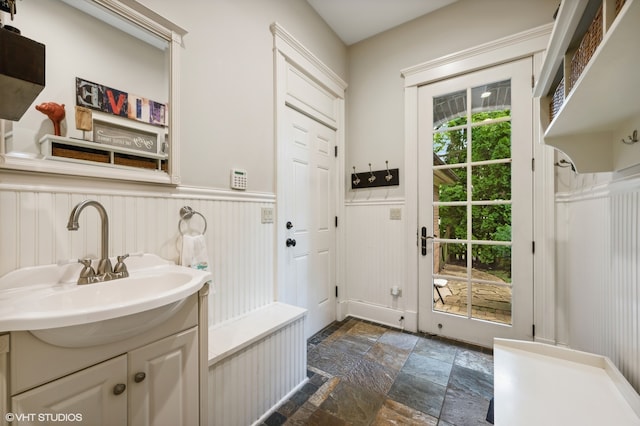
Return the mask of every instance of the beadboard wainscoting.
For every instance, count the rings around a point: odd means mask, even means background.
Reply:
[[[341,311],[348,315],[414,331],[417,331],[417,290],[414,285],[409,285],[406,280],[406,214],[404,200],[372,200],[370,201],[350,201],[345,204],[347,233],[345,246],[346,272],[346,286],[339,287],[339,300]],[[394,286],[398,286],[401,293],[397,296],[393,296],[390,289]],[[404,321],[400,321],[400,316],[404,316]]]
[[[556,195],[558,238],[557,242],[558,328],[558,342],[576,349],[595,353],[609,357],[636,390],[640,390],[640,266],[640,177],[634,177]]]
[[[201,213],[207,220],[206,242],[214,278],[209,299],[209,322],[211,326],[273,302],[274,294],[274,223],[261,223],[261,208],[274,208],[276,197],[272,194],[235,193],[230,191],[216,191],[194,188],[182,188],[151,187],[139,190],[90,188],[79,183],[79,187],[10,183],[0,183],[0,218],[2,241],[0,245],[0,275],[21,267],[49,264],[81,257],[98,257],[100,246],[100,219],[95,209],[88,209],[81,214],[79,231],[69,232],[65,226],[73,206],[85,199],[94,199],[103,204],[108,213],[110,233],[109,249],[111,257],[126,253],[148,252],[178,262],[181,240],[178,228],[180,207],[187,205]],[[183,228],[189,226],[195,231],[203,229],[202,219],[196,215]]]
[[[245,425],[258,424],[258,420],[266,418],[276,407],[307,382],[306,371],[307,367],[304,317],[301,317],[263,338],[209,366],[209,409],[209,426]]]

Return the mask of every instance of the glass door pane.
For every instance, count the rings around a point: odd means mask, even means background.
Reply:
[[[434,293],[432,310],[484,321],[511,324],[512,311],[511,270],[511,184],[512,180],[511,165],[512,140],[511,129],[511,79],[470,87],[464,90],[433,97],[433,201],[434,223],[433,270]]]

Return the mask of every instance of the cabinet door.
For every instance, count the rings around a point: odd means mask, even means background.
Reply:
[[[99,426],[123,425],[127,424],[127,393],[126,389],[127,365],[127,356],[123,355],[17,395],[12,398],[12,406],[11,410],[15,415],[16,424],[24,425],[63,424],[88,424]]]
[[[128,355],[129,389],[129,421],[131,426],[168,425],[196,426],[199,421],[199,389],[197,335],[197,327],[193,328],[132,351]]]

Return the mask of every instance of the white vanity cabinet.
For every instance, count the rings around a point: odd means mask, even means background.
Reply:
[[[116,392],[117,386],[122,386],[127,376],[127,359],[126,354],[41,386],[12,398],[11,409],[15,416],[15,421],[21,425],[47,424],[45,416],[59,416],[54,419],[67,418],[69,425],[73,421],[81,423],[86,421],[96,425],[127,425],[127,393],[125,388],[121,393]]]
[[[11,400],[12,411],[18,419],[23,419],[19,424],[40,424],[48,416],[54,416],[56,424],[60,419],[69,419],[71,424],[81,418],[93,425],[192,425],[198,425],[198,337],[197,326],[188,330],[149,344],[125,354],[15,396]]]
[[[68,419],[70,424],[80,419],[93,425],[127,425],[135,426],[158,425],[198,425],[198,379],[197,326],[188,330],[141,347],[130,352],[12,397],[12,411],[18,419],[24,419],[18,424],[39,425],[50,415],[57,424],[62,419]]]
[[[15,414],[14,424],[23,425],[64,424],[84,424],[109,426],[168,425],[196,426],[206,421],[206,412],[202,412],[202,399],[206,393],[200,367],[203,346],[206,355],[206,343],[198,325],[206,311],[201,308],[206,299],[206,290],[187,298],[177,312],[164,322],[149,331],[121,341],[84,347],[62,347],[43,342],[28,331],[11,332],[8,369],[8,412]],[[0,367],[0,380],[3,373]],[[81,423],[76,415],[82,417]]]
[[[198,387],[198,375],[197,326],[189,330],[132,351],[128,355],[128,424],[133,426],[160,425],[197,425],[199,420]]]

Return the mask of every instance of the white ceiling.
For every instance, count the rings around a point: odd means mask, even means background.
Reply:
[[[384,31],[409,21],[452,3],[458,0],[306,0],[337,34],[346,45],[350,45]]]

